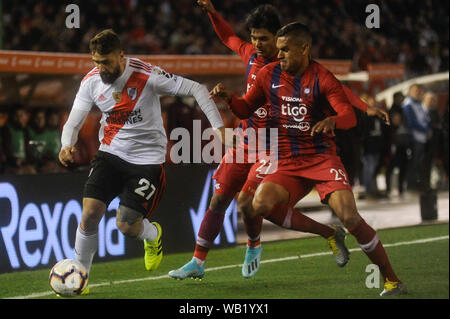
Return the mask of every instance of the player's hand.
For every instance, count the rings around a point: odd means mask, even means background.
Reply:
[[[213,14],[216,11],[210,0],[197,0],[197,3],[201,8],[209,13]]]
[[[231,101],[232,95],[231,91],[227,88],[226,88],[224,84],[220,83],[218,83],[210,92],[210,97],[213,98],[220,98],[224,100],[229,104]]]
[[[68,165],[74,162],[74,153],[77,151],[75,147],[73,146],[67,146],[60,151],[59,155],[59,159],[62,165],[66,167],[68,167]]]
[[[390,121],[389,116],[385,111],[375,107],[369,105],[366,111],[367,115],[370,116],[375,116],[383,120],[386,125],[390,125]]]
[[[334,131],[336,123],[335,119],[331,117],[327,117],[327,118],[323,120],[316,123],[311,130],[311,136],[314,136],[315,134],[324,133],[331,133],[334,137],[335,135]]]

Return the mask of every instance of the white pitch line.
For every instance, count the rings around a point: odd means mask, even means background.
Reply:
[[[161,276],[132,279],[115,281],[111,282],[107,282],[95,284],[90,284],[90,288],[98,287],[122,284],[125,283],[130,283],[142,281],[155,280],[170,278],[170,276],[166,275],[161,275]],[[410,241],[406,241],[394,243],[383,244],[384,247],[393,247],[407,245],[419,244],[442,240],[449,239],[448,235],[445,236],[435,237],[416,240]],[[269,263],[300,259],[303,258],[308,258],[329,255],[333,254],[329,251],[323,252],[308,254],[297,256],[292,256],[281,258],[262,260],[261,263]],[[23,296],[10,297],[4,299],[25,299],[42,297],[54,294],[54,291],[44,291],[46,292],[34,293],[29,295]],[[208,268],[204,272],[214,271],[233,268],[242,267],[242,264],[236,264],[232,265],[228,265]],[[360,247],[356,248],[349,249],[350,252],[361,251]]]

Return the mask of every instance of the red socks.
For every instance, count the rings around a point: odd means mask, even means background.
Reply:
[[[222,228],[224,219],[224,213],[216,213],[208,209],[203,219],[198,233],[196,245],[194,253],[194,257],[198,258],[203,261],[205,260],[208,253],[210,247]]]
[[[261,243],[260,239],[260,235],[262,228],[263,217],[259,215],[256,216],[252,218],[246,217],[244,214],[243,218],[245,230],[248,236],[248,244],[247,242],[248,247],[252,247],[254,248],[259,247]]]
[[[382,244],[377,235],[376,231],[371,227],[362,219],[351,229],[349,231],[356,239],[360,245],[361,248],[366,254],[372,262],[378,266],[382,275],[384,280],[400,282],[395,273],[390,263],[387,255]]]
[[[325,238],[327,238],[333,235],[335,231],[333,228],[323,224],[317,222],[303,214],[298,210],[288,206],[282,203],[277,203],[273,208],[269,215],[265,217],[267,219],[275,224],[285,228],[310,233],[317,234]]]

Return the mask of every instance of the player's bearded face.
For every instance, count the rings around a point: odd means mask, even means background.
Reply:
[[[107,71],[107,70],[100,72],[100,76],[102,80],[105,84],[112,84],[120,75],[120,67],[118,66],[111,71]]]
[[[102,82],[106,84],[111,84],[120,76],[122,71],[120,61],[121,57],[122,56],[116,53],[112,53],[105,55],[99,55],[98,53],[94,53],[92,56],[94,63],[99,70],[99,72]]]

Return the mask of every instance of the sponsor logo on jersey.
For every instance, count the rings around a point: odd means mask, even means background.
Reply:
[[[138,110],[128,111],[119,111],[105,112],[108,116],[106,120],[107,123],[110,124],[122,125],[127,124],[134,124],[142,121],[143,119],[140,108],[136,109]]]
[[[266,118],[267,116],[267,110],[263,107],[259,107],[261,108],[258,108],[255,112],[256,115],[260,118]]]
[[[129,97],[132,100],[130,101],[134,101],[136,99],[138,91],[137,87],[127,87],[127,93]]]
[[[311,89],[309,87],[305,87],[303,90],[304,94],[307,95],[311,92]]]
[[[113,98],[117,103],[121,101],[122,97],[122,93],[120,92],[113,92],[112,94]]]

